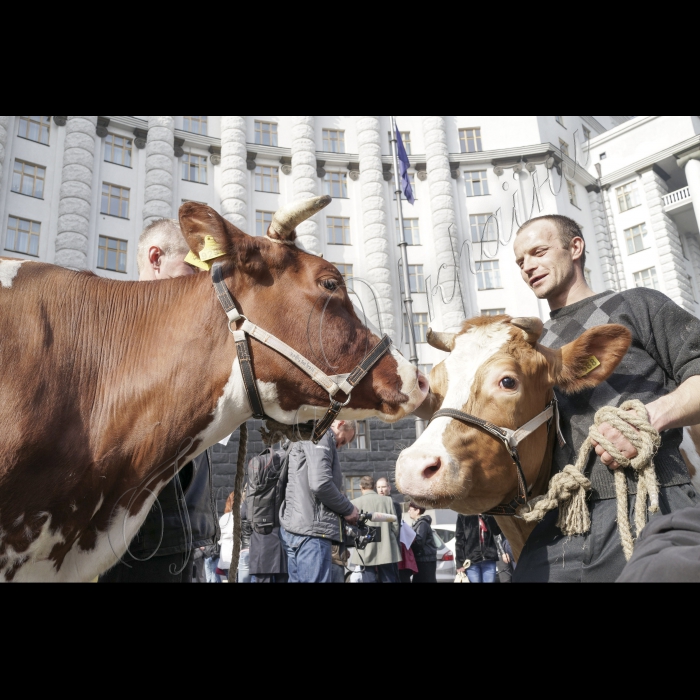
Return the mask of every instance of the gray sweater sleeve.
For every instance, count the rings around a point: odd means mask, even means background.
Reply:
[[[700,375],[700,320],[663,295],[646,291],[648,295],[653,295],[656,302],[654,312],[650,319],[651,327],[651,336],[645,349],[675,382],[678,386],[691,376]]]
[[[306,456],[308,472],[308,479],[310,491],[326,508],[335,513],[342,516],[348,515],[353,511],[354,507],[347,497],[338,489],[333,479],[333,470],[334,454],[326,440],[322,440],[317,446],[309,441],[301,443]]]

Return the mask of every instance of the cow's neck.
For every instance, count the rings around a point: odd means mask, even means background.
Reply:
[[[536,523],[527,523],[519,518],[513,517],[497,516],[496,520],[504,535],[510,544],[516,560],[518,560],[526,541],[536,526]],[[551,472],[556,431],[553,424],[549,431],[544,459],[530,492],[530,498],[544,494],[548,488]]]

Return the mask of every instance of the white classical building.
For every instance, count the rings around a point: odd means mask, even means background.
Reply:
[[[248,234],[263,235],[276,207],[290,200],[327,193],[335,199],[327,209],[299,228],[303,246],[336,264],[352,285],[369,316],[407,350],[401,301],[399,237],[387,116],[0,116],[0,254],[87,269],[114,279],[137,279],[136,248],[143,226],[158,217],[176,217],[179,205],[190,200],[207,203]],[[426,369],[442,356],[424,342],[428,324],[439,330],[454,329],[464,317],[496,312],[547,317],[545,308],[521,282],[511,245],[518,226],[531,217],[560,212],[580,222],[588,245],[587,272],[594,291],[654,285],[692,313],[700,314],[700,116],[398,116],[397,121],[408,149],[416,203],[403,202],[419,359]]]

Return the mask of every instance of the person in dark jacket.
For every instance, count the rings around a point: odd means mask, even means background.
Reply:
[[[456,527],[456,554],[459,573],[465,571],[464,563],[468,560],[472,563],[466,570],[470,583],[496,583],[496,567],[499,557],[495,537],[502,534],[493,517],[489,516],[475,515],[471,516],[459,515]]]
[[[163,489],[158,497],[158,503],[152,508],[121,562],[100,577],[99,582],[158,582],[191,583],[193,578],[193,551],[215,545],[219,538],[219,534],[213,490],[211,453],[207,450],[184,466]],[[137,259],[140,281],[150,281],[168,279],[194,274],[194,269],[183,261],[189,250],[177,220],[161,219],[149,225],[143,232],[139,240]]]
[[[335,422],[316,446],[308,440],[295,443],[290,454],[285,499],[280,510],[280,537],[288,557],[289,583],[332,583],[332,543],[342,543],[344,539],[344,520],[351,524],[357,524],[359,511],[344,494],[342,473],[337,449],[352,441],[356,430],[354,424],[339,420]]]
[[[411,548],[414,553],[418,570],[413,576],[412,583],[436,583],[437,551],[431,526],[432,520],[430,516],[425,515],[425,509],[411,502],[408,512],[409,516],[414,522],[413,526],[416,536],[412,544]]]
[[[636,543],[633,555],[618,579],[617,583],[654,583],[658,582],[691,583],[700,583],[700,507],[694,506],[651,521],[645,528]]]

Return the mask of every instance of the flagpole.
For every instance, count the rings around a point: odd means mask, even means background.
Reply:
[[[408,245],[405,235],[402,206],[402,192],[399,172],[395,117],[391,115],[391,143],[393,162],[399,229],[399,247],[401,251],[404,294],[403,302],[407,319],[408,339],[410,355],[409,361],[417,367],[418,363],[418,357],[413,324],[412,299],[410,285],[407,250]],[[416,416],[415,420],[416,438],[420,437],[425,428],[424,421]]]

